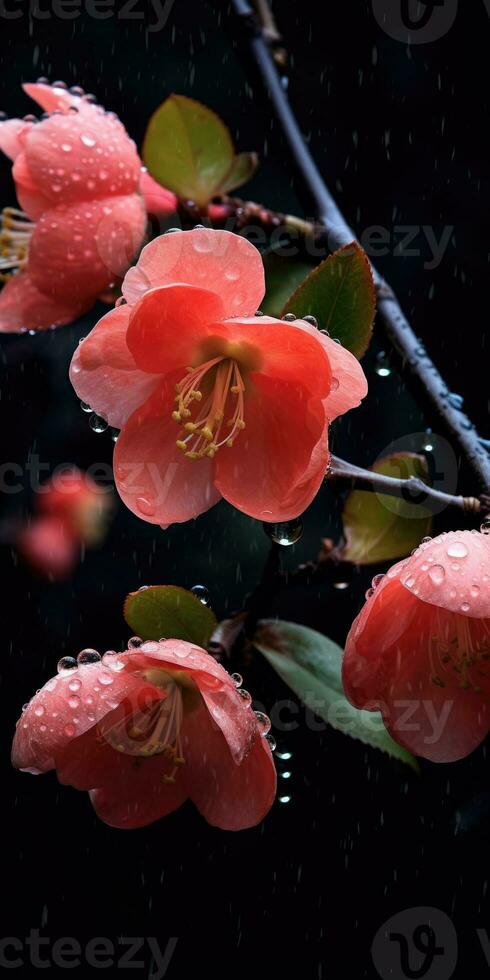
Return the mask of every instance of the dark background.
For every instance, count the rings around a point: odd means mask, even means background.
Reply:
[[[293,773],[279,784],[290,803],[276,803],[262,827],[233,836],[208,827],[190,806],[144,830],[120,833],[96,821],[87,796],[58,786],[52,774],[37,779],[8,770],[9,744],[21,705],[54,673],[58,658],[87,646],[118,648],[129,637],[121,613],[124,594],[144,583],[206,584],[218,617],[239,608],[259,577],[269,544],[260,526],[222,504],[196,522],[163,532],[141,522],[120,505],[104,548],[88,554],[68,584],[48,585],[21,565],[7,542],[1,550],[2,680],[5,766],[2,935],[25,939],[35,927],[48,939],[134,936],[179,937],[168,977],[188,977],[191,969],[217,977],[241,975],[318,978],[377,977],[369,951],[375,935],[389,917],[409,907],[434,906],[452,917],[460,946],[456,977],[483,977],[489,972],[476,930],[490,928],[487,905],[490,790],[485,747],[452,767],[423,764],[417,778],[379,754],[331,730],[315,733],[305,725],[279,737],[279,748],[294,754],[277,768]],[[484,3],[460,4],[456,23],[439,42],[409,47],[387,37],[366,1],[323,4],[309,0],[285,0],[274,5],[291,57],[290,98],[319,165],[357,231],[382,224],[394,238],[399,225],[431,226],[438,238],[445,226],[455,226],[449,247],[437,269],[423,268],[430,255],[419,234],[420,256],[389,255],[378,261],[452,390],[459,392],[483,435],[488,435],[487,303],[486,299],[488,178],[483,150],[487,135],[487,51],[489,23]],[[162,32],[148,31],[156,19],[149,3],[134,8],[144,19],[59,19],[48,0],[37,6],[10,0],[7,9],[23,11],[19,20],[1,19],[0,107],[17,116],[32,111],[19,83],[43,75],[81,85],[118,113],[140,146],[149,115],[172,90],[196,97],[218,111],[232,129],[239,149],[258,149],[264,163],[248,194],[282,210],[309,210],[262,91],[247,84],[243,63],[227,32],[228,4],[177,0]],[[111,438],[91,432],[66,376],[71,353],[102,311],[102,307],[74,325],[44,335],[1,337],[2,378],[0,407],[1,459],[25,465],[34,452],[52,469],[63,462],[83,467],[112,460]],[[437,420],[424,416],[395,371],[383,379],[374,372],[375,354],[385,346],[380,333],[365,363],[370,385],[369,402],[342,422],[335,436],[339,454],[368,465],[397,436],[438,429]],[[343,593],[331,587],[279,596],[269,611],[320,629],[341,644],[376,568],[355,574]],[[325,488],[306,516],[304,538],[284,559],[292,565],[316,554],[320,537],[338,534],[339,499]],[[262,661],[245,668],[245,686],[266,705],[289,695]],[[3,540],[10,522],[30,512],[29,476],[22,494],[2,494]],[[2,160],[2,204],[14,203],[8,165]],[[476,492],[463,466],[460,487]],[[147,961],[134,975],[148,976],[151,962]],[[52,12],[44,21],[35,12]]]

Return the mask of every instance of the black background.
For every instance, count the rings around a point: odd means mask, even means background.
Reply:
[[[489,971],[476,931],[490,927],[486,905],[490,794],[485,747],[453,767],[423,764],[417,778],[377,753],[333,731],[312,732],[306,724],[279,739],[279,747],[293,752],[290,781],[279,780],[292,802],[275,805],[262,827],[233,836],[208,827],[190,805],[156,825],[132,833],[111,830],[95,819],[87,796],[58,786],[52,774],[38,779],[8,770],[9,743],[21,704],[54,673],[58,658],[88,645],[103,649],[122,646],[129,635],[122,619],[122,601],[127,591],[149,583],[206,584],[219,617],[239,607],[259,577],[269,544],[260,526],[222,504],[196,522],[164,533],[144,524],[119,505],[105,548],[88,554],[69,583],[54,586],[33,577],[6,543],[1,552],[1,606],[4,784],[2,881],[5,904],[0,933],[24,940],[35,927],[51,941],[71,935],[83,943],[94,937],[157,936],[162,947],[172,935],[179,938],[168,977],[188,977],[191,969],[218,977],[241,975],[319,978],[376,977],[369,946],[387,918],[412,906],[434,906],[452,916],[460,945],[456,977],[485,976]],[[274,5],[291,57],[290,98],[316,158],[347,215],[359,232],[370,226],[431,225],[438,237],[445,226],[455,226],[451,243],[438,269],[424,269],[429,250],[412,258],[392,254],[378,261],[451,388],[464,395],[468,412],[487,436],[488,371],[485,345],[488,187],[483,150],[487,135],[487,76],[485,62],[489,25],[484,3],[460,4],[456,23],[441,41],[409,48],[389,38],[377,24],[368,1],[321,4],[312,0],[285,0]],[[232,129],[239,149],[257,149],[264,162],[249,195],[283,210],[308,209],[300,183],[291,183],[291,164],[261,90],[247,87],[243,64],[227,32],[228,5],[177,0],[163,31],[148,31],[156,19],[149,3],[134,8],[144,19],[39,18],[35,9],[53,11],[48,0],[36,6],[10,0],[6,8],[23,12],[18,20],[1,19],[0,107],[17,116],[32,111],[19,83],[43,75],[81,85],[118,113],[140,146],[148,116],[171,91],[192,95],[216,109]],[[45,335],[2,337],[1,458],[24,466],[34,452],[47,464],[109,462],[113,451],[109,436],[91,433],[66,376],[71,353],[102,311],[102,307],[76,324]],[[374,373],[374,355],[384,345],[380,334],[365,362],[370,385],[370,401],[340,424],[336,436],[338,453],[369,464],[395,437],[438,427],[436,418],[424,417],[395,372],[383,380]],[[316,627],[342,644],[373,571],[356,574],[345,593],[330,588],[279,596],[269,611]],[[338,534],[338,499],[326,488],[305,517],[305,537],[284,559],[293,565],[317,552],[319,537]],[[245,669],[246,686],[266,705],[289,695],[264,664],[255,662]],[[2,494],[4,539],[8,522],[30,511],[28,476],[22,494]],[[2,202],[14,203],[8,165],[2,161]],[[460,486],[476,491],[463,467]],[[147,977],[151,962],[147,963],[132,975]]]

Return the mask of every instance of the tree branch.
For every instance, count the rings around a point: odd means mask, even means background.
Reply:
[[[475,515],[485,513],[488,508],[488,498],[465,497],[446,493],[433,488],[417,477],[403,479],[385,475],[353,465],[333,455],[327,473],[327,479],[340,479],[348,481],[357,489],[375,491],[382,494],[399,497],[413,503],[423,503],[424,507],[430,509],[432,505],[439,510],[441,504],[445,507],[454,507],[466,513]]]
[[[435,365],[426,353],[405,316],[393,291],[376,269],[372,267],[378,302],[378,312],[388,339],[418,382],[432,406],[458,444],[465,458],[485,490],[490,489],[490,457],[470,420],[450,397],[450,392]],[[347,223],[327,187],[305,142],[290,105],[267,43],[248,0],[230,0],[242,35],[246,35],[252,55],[299,172],[320,219],[327,232],[330,248],[334,250],[355,240],[356,236]]]

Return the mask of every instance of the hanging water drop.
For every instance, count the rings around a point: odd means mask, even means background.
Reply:
[[[264,736],[267,735],[271,728],[271,721],[269,717],[264,713],[260,711],[255,711],[255,716],[260,733]]]
[[[210,594],[208,589],[204,585],[198,584],[191,587],[190,591],[205,606],[209,606],[210,602]]]
[[[240,688],[243,683],[243,679],[241,675],[236,672],[231,675],[231,679],[234,681],[236,688]]]
[[[271,752],[275,751],[277,745],[276,740],[272,734],[268,733],[265,737],[266,740],[269,745]]]
[[[57,668],[57,673],[63,673],[77,668],[77,662],[75,658],[69,656],[65,656],[58,661]]]
[[[376,357],[376,361],[375,372],[381,377],[388,377],[391,373],[391,369],[388,356],[385,351],[381,351]]]
[[[94,432],[98,433],[102,433],[106,431],[108,427],[108,422],[101,416],[93,412],[89,419],[89,423],[90,427]]]
[[[288,522],[276,523],[263,523],[264,531],[273,543],[286,547],[293,545],[299,541],[303,533],[303,523],[301,518],[296,519]]]
[[[77,663],[80,665],[87,665],[96,663],[100,662],[101,658],[100,654],[95,649],[91,648],[85,648],[78,654],[77,659]]]

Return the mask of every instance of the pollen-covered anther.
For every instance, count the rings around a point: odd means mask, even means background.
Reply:
[[[22,210],[9,207],[3,210],[0,217],[0,281],[6,281],[16,272],[25,266],[27,262],[29,244],[35,225]]]
[[[232,447],[234,438],[245,426],[244,417],[244,395],[245,387],[238,364],[233,358],[223,356],[214,358],[191,370],[187,369],[188,375],[175,386],[177,407],[172,413],[172,419],[184,426],[183,430],[176,443],[189,459],[213,458],[217,451],[223,446]],[[192,416],[192,410],[196,401],[202,402],[191,421],[183,422]],[[225,424],[225,418],[231,407],[232,414]],[[230,430],[225,434],[221,432],[223,424]],[[230,401],[230,397],[234,395],[232,405]]]

